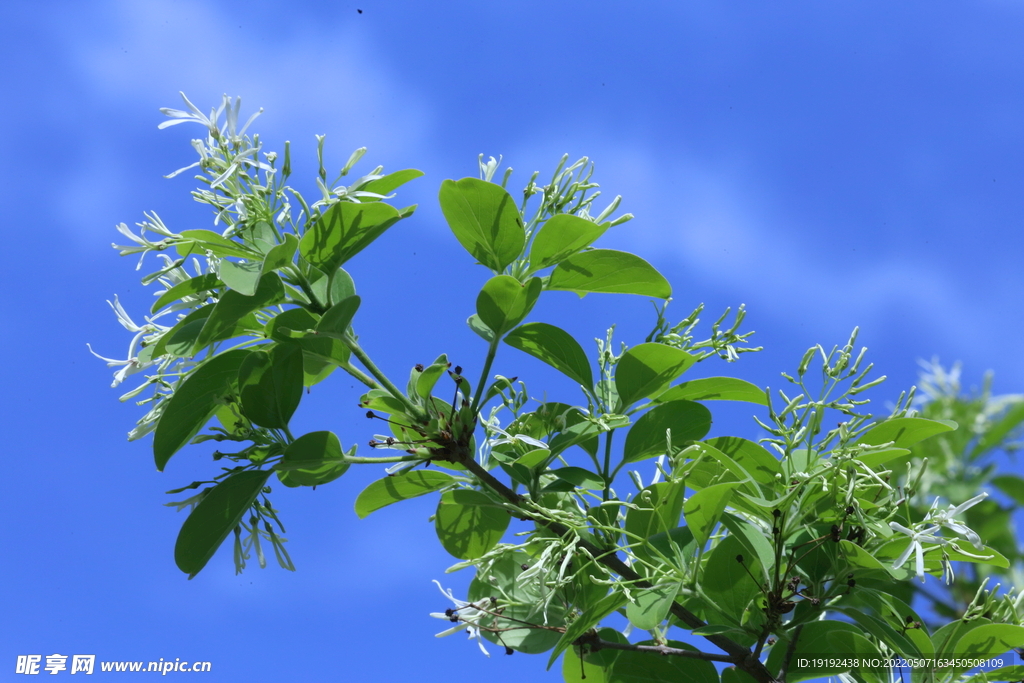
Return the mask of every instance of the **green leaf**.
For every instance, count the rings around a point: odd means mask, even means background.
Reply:
[[[671,439],[674,448],[702,438],[709,432],[711,424],[711,413],[702,405],[692,401],[681,400],[658,405],[640,417],[628,431],[623,452],[624,463],[632,463],[654,455],[666,453],[666,431],[671,429]]]
[[[425,368],[417,379],[416,384],[416,392],[421,398],[426,399],[430,396],[436,383],[444,374],[451,364],[448,362],[446,354],[441,354],[433,363]]]
[[[496,275],[486,282],[477,298],[476,305],[478,318],[499,337],[514,327],[526,317],[532,309],[542,290],[541,279],[532,277],[526,284],[520,283],[517,279],[506,275]]]
[[[991,483],[1006,495],[1014,500],[1017,505],[1024,506],[1024,478],[1014,475],[1002,475],[991,478]]]
[[[455,236],[462,245],[478,262],[495,272],[500,272],[520,255],[525,243],[525,231],[520,214],[512,197],[499,185],[472,178],[465,178],[459,181],[445,180],[440,188],[439,199],[444,216]]]
[[[233,262],[225,259],[221,261],[218,268],[221,279],[230,289],[246,296],[254,296],[262,273],[262,261],[255,261]]]
[[[628,407],[640,399],[658,394],[662,389],[688,369],[695,361],[694,357],[682,350],[659,343],[643,343],[627,350],[620,359],[616,367],[615,384],[622,408]]]
[[[168,354],[177,357],[184,357],[191,356],[195,341],[201,332],[206,320],[213,310],[214,306],[206,305],[192,311],[179,321],[159,339],[153,347],[153,357],[159,357]]]
[[[373,512],[393,503],[427,494],[455,483],[455,478],[448,474],[436,471],[413,470],[401,475],[388,476],[373,482],[360,493],[355,502],[355,512],[359,518],[364,518]]]
[[[478,315],[474,313],[467,319],[467,323],[471,330],[473,331],[489,343],[493,341],[494,337],[493,331],[485,324],[483,322]]]
[[[468,600],[475,603],[497,595],[502,611],[500,616],[486,616],[481,618],[481,625],[501,630],[494,632],[486,629],[482,630],[482,635],[490,641],[527,654],[537,654],[549,650],[559,642],[562,634],[556,631],[531,628],[523,623],[531,624],[546,618],[546,626],[558,628],[565,624],[565,608],[557,599],[549,602],[544,616],[537,611],[537,606],[549,593],[550,589],[541,581],[520,579],[525,567],[535,562],[535,558],[521,551],[503,553],[500,559],[488,566],[486,572],[479,569],[469,588]]]
[[[332,275],[349,259],[367,246],[402,218],[397,209],[383,202],[357,203],[342,201],[333,205],[317,219],[313,226],[303,236],[299,243],[299,250],[302,258],[325,274]]]
[[[876,445],[892,442],[895,447],[905,448],[937,434],[954,430],[958,427],[955,422],[940,420],[933,420],[916,417],[903,417],[882,421],[874,426],[861,436],[857,443],[863,444]]]
[[[187,296],[195,296],[225,286],[214,272],[201,275],[190,278],[171,287],[158,298],[151,308],[151,312],[155,313],[165,306]]]
[[[724,512],[720,519],[723,525],[728,528],[731,536],[741,542],[745,549],[745,554],[753,554],[764,571],[764,580],[768,579],[775,563],[774,549],[762,530],[743,518]]]
[[[563,657],[562,668],[563,683],[607,683],[607,670],[603,665],[590,661],[590,655],[585,656],[581,659],[576,652],[579,646],[567,648]],[[612,654],[611,661],[617,656],[618,651],[609,649],[602,649],[597,654]],[[610,631],[621,636],[618,632],[607,629],[601,629]]]
[[[175,547],[175,562],[178,567],[192,578],[202,570],[231,531],[238,525],[271,474],[270,470],[249,470],[232,475],[215,486],[199,503],[185,521],[178,535]]]
[[[993,623],[972,629],[960,638],[951,652],[957,657],[986,659],[1006,653],[1013,648],[1021,646],[1024,642],[1024,627],[1018,625]],[[957,668],[957,673],[967,670]]]
[[[597,224],[589,220],[570,214],[557,214],[546,221],[534,237],[529,256],[531,272],[555,265],[590,245],[607,230],[608,224]]]
[[[569,625],[554,647],[547,665],[548,670],[559,656],[579,638],[610,614],[627,603],[627,597],[620,591],[613,591],[593,605],[590,609],[586,610]]]
[[[579,343],[568,333],[553,325],[538,322],[524,324],[509,333],[503,340],[508,344],[541,360],[588,389],[593,385],[592,370],[586,355]]]
[[[235,291],[227,291],[214,306],[192,350],[197,352],[211,343],[236,336],[236,325],[250,313],[281,302],[284,296],[283,286],[279,277],[274,273],[270,273],[261,279],[257,291],[253,296],[246,296]]]
[[[383,195],[387,195],[398,187],[425,174],[421,171],[416,169],[404,169],[391,173],[370,181],[358,189],[361,191],[370,192]],[[362,202],[380,201],[370,198],[360,198]]]
[[[316,327],[316,334],[340,340],[344,338],[345,333],[360,305],[361,301],[360,297],[354,295],[335,304],[324,313]]]
[[[601,476],[584,468],[568,466],[549,471],[549,473],[554,475],[560,479],[570,483],[575,487],[591,489],[603,489],[605,482]],[[550,452],[544,449],[537,449],[530,454],[537,454],[536,458],[546,459]],[[521,457],[517,462],[528,467]]]
[[[730,535],[721,540],[710,553],[704,568],[702,584],[703,590],[727,614],[740,617],[751,600],[762,593],[762,589],[755,579],[764,575],[762,565],[756,556],[751,556],[745,545],[737,537]],[[740,555],[745,560],[742,564],[736,559]]]
[[[720,519],[729,501],[734,490],[739,484],[735,481],[711,486],[698,491],[688,499],[683,507],[683,514],[688,527],[701,546],[707,543],[714,528]]]
[[[666,557],[675,568],[685,571],[693,560],[697,551],[697,545],[692,533],[686,526],[677,526],[666,531],[655,534],[647,539],[647,543]],[[650,561],[659,562],[664,561],[653,552],[648,551],[643,545],[633,550]]]
[[[271,248],[263,260],[262,267],[262,271],[264,274],[292,264],[296,252],[299,246],[299,241],[297,237],[289,232],[283,235],[283,241]]]
[[[342,268],[338,268],[330,278],[328,304],[333,305],[339,303],[348,298],[356,295],[356,291],[355,284],[350,274]]]
[[[224,398],[235,391],[239,368],[251,351],[247,349],[238,349],[215,356],[192,370],[174,392],[159,419],[154,436],[154,455],[157,469],[162,472],[170,457],[194,437],[224,402]]]
[[[334,368],[346,365],[350,356],[350,351],[347,345],[341,340],[324,335],[301,334],[308,330],[315,330],[319,322],[318,318],[302,308],[293,308],[279,314],[266,323],[265,328],[266,335],[277,342],[297,345],[303,350],[303,360],[304,386],[310,386],[325,378]]]
[[[866,632],[888,645],[894,652],[905,657],[919,657],[923,654],[915,643],[899,632],[882,619],[867,613],[860,608],[839,603],[834,608],[849,617]]]
[[[653,587],[634,592],[635,602],[631,602],[627,605],[626,614],[629,621],[637,628],[643,630],[652,630],[665,620],[681,585],[677,582],[667,584]]]
[[[890,447],[881,450],[865,452],[855,458],[874,469],[890,461],[907,455],[911,453],[910,449]]]
[[[1019,400],[1013,405],[993,424],[981,435],[971,451],[970,458],[974,459],[986,452],[1000,445],[1009,433],[1024,422],[1024,400]]]
[[[767,405],[767,401],[764,391],[753,384],[740,379],[728,377],[711,377],[684,382],[667,390],[655,398],[655,402],[667,402],[683,399],[695,401],[718,400],[743,401],[761,405]]]
[[[298,239],[290,233],[284,236],[284,241],[271,247],[262,259],[250,260],[240,263],[222,260],[219,266],[219,272],[222,280],[231,289],[247,296],[252,296],[256,293],[261,277],[265,274],[291,264],[298,246]]]
[[[995,681],[1019,681],[1024,679],[1024,665],[1012,665],[990,670],[980,672],[961,682],[962,683],[991,683]]]
[[[333,433],[328,431],[316,431],[301,436],[288,446],[281,461],[275,467],[279,480],[284,484],[291,487],[304,486],[313,486],[330,482],[342,476],[349,467],[349,463],[345,462],[339,438]]]
[[[719,677],[712,662],[690,657],[672,656],[656,656],[648,652],[632,651],[622,651],[608,671],[608,683],[665,683],[669,681],[673,683],[718,683]],[[697,652],[697,648],[686,643],[670,640],[666,644],[671,647]],[[655,641],[640,641],[641,645],[656,645]]]
[[[588,293],[623,293],[667,299],[671,297],[671,287],[666,279],[652,266],[640,257],[629,253],[611,250],[595,249],[570,256],[557,265],[550,276],[545,289],[573,291],[582,297]]]
[[[797,642],[793,648],[786,679],[787,683],[795,683],[799,681],[829,676],[848,671],[850,667],[814,667],[814,661],[834,655],[836,659],[848,658],[859,654],[880,656],[859,633],[857,627],[851,624],[832,620],[807,622],[797,634]],[[778,671],[790,646],[789,637],[780,637],[769,656],[766,665],[769,671]],[[800,667],[797,663],[802,659],[809,662],[810,666]]]
[[[729,666],[722,670],[722,676],[721,683],[756,683],[756,680],[749,674],[744,671],[733,666]]]
[[[244,415],[257,425],[268,428],[286,428],[301,399],[303,384],[303,357],[301,349],[295,345],[278,344],[269,351],[255,350],[243,361],[238,372],[238,382]]]
[[[709,439],[705,442],[729,456],[743,468],[758,483],[768,485],[774,485],[776,481],[776,475],[782,473],[782,469],[778,460],[769,452],[758,444],[739,437],[724,436]]]
[[[655,535],[678,527],[680,515],[682,510],[685,487],[682,482],[660,482],[646,487],[633,501],[638,507],[629,509],[626,516],[625,529],[630,543],[649,538]],[[651,556],[642,545],[633,549],[640,555]]]
[[[184,256],[190,253],[197,253],[201,254],[205,251],[209,251],[219,257],[236,257],[248,259],[258,258],[258,253],[242,244],[209,230],[185,230],[180,235],[188,241],[175,245],[180,256]]]
[[[484,555],[496,545],[508,527],[511,517],[507,511],[494,505],[488,497],[479,491],[446,491],[439,502],[435,518],[435,529],[442,546],[455,557],[463,560],[476,559]]]
[[[870,553],[854,543],[844,539],[839,542],[840,552],[850,568],[857,569],[856,574],[858,578],[871,578],[883,580],[902,579],[906,578],[907,573],[905,569],[894,569],[891,563],[881,563]]]

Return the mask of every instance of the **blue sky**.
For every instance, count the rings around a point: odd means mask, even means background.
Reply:
[[[298,572],[252,568],[235,577],[229,552],[221,552],[190,582],[173,565],[172,545],[184,515],[164,507],[165,491],[207,476],[213,466],[201,446],[182,454],[161,474],[154,470],[149,443],[124,439],[142,409],[118,403],[108,369],[85,349],[117,357],[130,341],[103,301],[115,295],[138,317],[151,301],[128,260],[109,249],[118,222],[132,224],[154,209],[173,230],[211,227],[210,214],[191,200],[188,173],[168,181],[162,176],[193,161],[187,127],[158,131],[159,107],[180,107],[179,90],[207,110],[225,93],[243,98],[243,111],[266,110],[254,126],[270,150],[292,140],[296,185],[313,191],[315,134],[327,133],[328,165],[338,169],[357,146],[370,148],[357,170],[417,167],[427,175],[403,188],[395,202],[421,208],[350,264],[364,304],[356,326],[366,347],[397,377],[445,352],[475,376],[485,349],[463,323],[486,276],[450,235],[436,203],[440,181],[476,174],[476,155],[503,155],[519,188],[535,169],[548,176],[563,152],[596,160],[595,180],[637,218],[603,237],[601,246],[637,252],[671,280],[678,319],[703,301],[711,320],[725,307],[745,303],[762,353],[699,370],[776,386],[811,344],[843,344],[854,325],[887,384],[872,396],[884,404],[917,380],[918,359],[962,360],[968,387],[993,369],[997,394],[1024,391],[1021,350],[1024,237],[1024,4],[1009,0],[945,3],[412,2],[100,1],[5,4],[0,11],[5,156],[1,165],[4,317],[0,335],[5,475],[1,480],[0,671],[10,672],[17,654],[96,654],[98,660],[209,660],[219,681],[325,678],[440,681],[541,676],[545,657],[484,657],[461,637],[433,639],[444,624],[426,616],[447,606],[430,579],[463,592],[469,574],[443,575],[452,561],[435,540],[425,498],[357,520],[352,499],[380,471],[353,471],[332,485],[277,494]],[[587,340],[614,322],[623,341],[640,342],[651,325],[650,305],[640,297],[555,295],[537,307],[533,319],[555,321]],[[340,377],[315,388],[295,416],[300,429],[333,429],[347,446],[373,436],[356,405],[359,389]],[[531,379],[532,395],[572,401],[569,388],[510,350],[494,371]],[[715,432],[758,437],[746,411],[725,410]]]

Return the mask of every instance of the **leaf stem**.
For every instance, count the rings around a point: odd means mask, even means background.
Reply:
[[[350,326],[345,333],[343,341],[369,372],[394,398],[401,402],[411,416],[420,421],[427,421],[427,415],[420,407],[413,404],[407,396],[397,388],[383,372],[373,362],[357,342]]]
[[[471,406],[472,414],[479,414],[481,397],[482,397],[485,384],[495,357],[500,339],[496,334],[489,344],[488,352],[485,361]]]

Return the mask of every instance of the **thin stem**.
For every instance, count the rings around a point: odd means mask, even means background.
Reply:
[[[610,496],[610,488],[612,477],[610,470],[611,468],[611,449],[614,430],[609,430],[606,434],[605,444],[604,463],[602,473],[605,483],[603,490],[603,500],[608,501]]]
[[[427,417],[424,411],[409,400],[372,361],[357,342],[350,326],[344,336],[343,341],[364,366],[392,396],[401,402],[411,416],[420,421],[425,421]]]
[[[377,382],[357,368],[347,363],[344,365],[340,366],[343,370],[368,387],[372,389],[380,388]]]
[[[498,348],[499,340],[498,335],[495,335],[489,345],[488,351],[480,378],[478,381],[477,388],[471,404],[471,409],[474,415],[480,412],[480,402],[483,394],[483,390]]]
[[[343,456],[343,461],[347,463],[356,464],[373,464],[418,461],[425,460],[421,455],[404,454],[400,455],[380,457]]]

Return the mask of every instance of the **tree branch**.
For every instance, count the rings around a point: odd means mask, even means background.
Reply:
[[[702,636],[729,655],[725,661],[735,664],[753,677],[759,683],[779,683],[752,652],[729,638],[719,635]],[[653,585],[643,579],[612,552],[581,539],[577,546],[584,549],[600,563],[639,588],[651,588]],[[462,457],[459,461],[468,470],[493,490],[514,505],[522,507],[523,498],[506,486],[475,461],[470,453]],[[704,621],[678,603],[673,602],[670,611],[677,619],[692,629],[699,628],[707,625]],[[530,519],[561,536],[568,534],[570,529],[562,524],[542,519],[535,519],[530,515]]]
[[[722,662],[735,664],[735,658],[728,655],[721,655],[699,651],[694,651],[666,646],[644,645],[629,643],[620,643],[612,641],[607,641],[595,636],[579,640],[596,651],[602,649],[610,649],[630,651],[647,652],[663,655],[677,656],[717,662]]]

